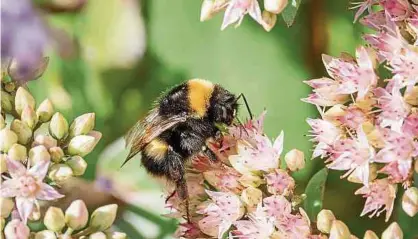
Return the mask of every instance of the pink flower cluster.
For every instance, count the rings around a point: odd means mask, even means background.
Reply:
[[[367,199],[362,215],[369,213],[373,216],[385,211],[387,221],[392,211],[398,183],[406,187],[410,186],[418,153],[418,49],[416,45],[418,33],[418,5],[414,5],[405,0],[368,0],[354,5],[358,10],[355,19],[374,30],[374,34],[365,34],[364,38],[370,47],[361,46],[357,48],[355,57],[342,53],[340,57],[323,56],[323,62],[330,77],[310,80],[306,82],[314,91],[303,101],[316,105],[321,115],[321,119],[308,119],[307,121],[311,128],[312,141],[317,143],[312,156],[325,159],[328,168],[346,172],[342,177],[348,177],[349,181],[364,184],[355,194],[361,194]],[[378,77],[378,66],[390,71],[390,78]],[[373,5],[381,5],[374,10]],[[377,179],[377,174],[384,175]]]
[[[283,148],[283,132],[272,142],[263,132],[264,112],[259,118],[253,121],[249,121],[244,125],[231,127],[220,145],[214,143],[211,147],[220,159],[219,163],[211,163],[207,158],[199,156],[192,160],[192,164],[188,170],[187,177],[191,217],[189,223],[181,223],[177,233],[177,237],[188,238],[203,238],[214,237],[221,238],[227,235],[231,238],[246,238],[250,239],[275,238],[310,238],[312,233],[309,219],[302,208],[298,208],[292,200],[296,202],[294,194],[295,182],[288,170],[280,169],[280,158]],[[180,218],[185,214],[185,208],[183,203],[179,201],[178,197],[174,196],[168,201],[167,206],[171,212],[168,216]]]

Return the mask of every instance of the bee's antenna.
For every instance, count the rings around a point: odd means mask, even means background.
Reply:
[[[236,99],[237,102],[241,97],[242,97],[246,106],[248,112],[251,120],[253,119],[253,115],[250,108],[246,98],[244,94],[242,92],[241,95],[240,93]]]

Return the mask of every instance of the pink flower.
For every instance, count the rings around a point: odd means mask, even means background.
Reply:
[[[200,208],[197,212],[206,216],[197,223],[202,232],[208,235],[221,238],[223,234],[227,231],[234,222],[241,218],[244,214],[244,207],[240,200],[238,196],[232,193],[228,192],[218,192],[210,191],[206,190],[206,192],[213,201],[206,201]]]
[[[30,235],[30,230],[27,225],[20,220],[18,219],[12,219],[6,226],[4,229],[4,233],[7,239],[28,239]]]
[[[243,187],[238,181],[241,176],[241,174],[232,168],[224,165],[218,169],[210,170],[207,171],[203,173],[203,175],[207,182],[218,190],[220,191],[224,191],[228,192],[229,191],[235,193],[240,193],[243,189]]]
[[[375,60],[369,49],[363,48],[365,47],[361,47],[356,50],[356,56],[357,64],[351,60],[340,58],[335,58],[327,55],[323,55],[323,61],[329,75],[336,80],[339,84],[338,88],[336,93],[341,94],[351,94],[357,92],[357,100],[363,99],[372,87],[373,88],[377,83],[377,77],[374,71],[374,62]]]
[[[291,204],[285,197],[278,195],[274,195],[276,196],[271,196],[263,200],[265,210],[268,217],[274,218],[274,223],[281,235],[285,238],[297,239],[298,238],[306,238],[310,233],[310,222],[305,212],[302,209],[301,214],[295,215],[291,213]]]
[[[32,211],[35,203],[37,203],[37,199],[42,200],[55,200],[64,196],[56,191],[53,187],[43,182],[49,167],[50,161],[44,160],[38,161],[33,167],[26,169],[22,163],[18,161],[7,159],[7,165],[8,171],[11,177],[4,181],[1,185],[0,193],[1,197],[15,197],[17,209],[23,222],[26,223],[28,218]]]
[[[378,102],[378,107],[383,111],[379,114],[378,119],[380,122],[380,126],[384,127],[389,126],[393,129],[399,129],[402,125],[404,120],[408,115],[410,111],[411,106],[406,103],[400,91],[399,85],[393,80],[387,85],[386,89],[381,88],[377,88],[374,92]]]
[[[418,156],[418,144],[410,135],[406,134],[399,133],[389,129],[385,128],[380,130],[383,140],[385,144],[384,148],[377,153],[375,161],[382,163],[388,163],[380,172],[388,174],[391,181],[396,183],[405,181],[410,175],[410,170],[412,166],[412,158]]]
[[[280,234],[285,236],[285,238],[293,239],[306,238],[310,235],[310,223],[309,219],[302,209],[301,210],[301,214],[294,215],[292,214],[288,215],[284,218],[281,219],[276,226],[277,227]]]
[[[277,137],[273,144],[265,135],[256,140],[257,147],[250,145],[245,142],[239,142],[237,146],[237,155],[233,155],[229,156],[229,160],[233,167],[242,174],[246,174],[259,171],[269,171],[272,169],[278,168],[279,164],[279,158],[282,152],[283,148],[283,140],[284,134],[283,132]]]
[[[325,120],[319,119],[309,119],[308,117],[307,122],[313,130],[310,130],[310,136],[314,137],[310,140],[318,143],[315,148],[312,157],[314,158],[319,156],[324,157],[326,156],[329,149],[330,145],[334,144],[342,135],[342,130],[330,122]]]
[[[362,18],[359,22],[365,26],[375,30],[381,30],[382,26],[385,25],[386,22],[385,13],[384,11],[380,11],[376,12],[372,12]]]
[[[358,8],[358,9],[355,15],[354,22],[356,22],[359,18],[367,9],[370,14],[372,11],[372,6],[376,4],[377,2],[377,0],[364,0],[366,1],[352,2],[353,6],[351,9],[355,9]]]
[[[369,183],[369,163],[373,161],[375,156],[375,152],[373,147],[368,143],[368,140],[362,128],[360,126],[357,130],[357,139],[343,139],[336,142],[333,147],[331,157],[327,160],[332,162],[326,167],[336,170],[349,170],[341,177],[345,177],[353,173],[359,178],[362,179],[363,184],[366,185]]]
[[[356,129],[360,127],[361,125],[367,121],[368,121],[368,117],[362,110],[357,107],[353,106],[350,107],[344,110],[344,114],[342,116],[338,116],[336,117],[339,122],[345,126],[352,129]]]
[[[411,9],[407,0],[380,0],[380,4],[384,7],[385,11],[391,16],[391,20],[394,21],[400,21],[404,20],[409,16]]]
[[[266,175],[265,177],[267,185],[267,191],[273,194],[287,195],[293,191],[295,187],[295,182],[293,178],[285,171],[281,169],[275,169],[274,171]]]
[[[400,53],[395,55],[391,58],[389,62],[391,71],[394,75],[393,78],[400,82],[402,85],[407,87],[407,91],[411,90],[414,85],[418,83],[418,53],[411,49],[404,47]]]
[[[284,196],[280,195],[274,195],[263,199],[263,204],[268,217],[272,217],[276,220],[282,218],[283,218],[288,215],[291,214],[291,205],[290,203]]]
[[[261,239],[268,238],[274,233],[274,218],[267,216],[264,208],[259,204],[256,209],[253,213],[249,213],[248,216],[249,220],[240,220],[235,222],[234,225],[237,229],[231,232],[235,236],[230,238]]]
[[[336,91],[339,87],[338,82],[329,78],[324,77],[319,79],[314,79],[307,81],[303,81],[314,89],[314,93],[310,94],[307,98],[302,99],[302,101],[312,104],[320,106],[331,106],[344,103],[349,100],[349,96],[345,94],[341,94]]]
[[[261,14],[261,11],[257,0],[230,0],[226,9],[223,21],[221,28],[221,30],[223,30],[228,26],[233,23],[237,22],[236,27],[240,25],[244,17],[244,15],[248,13],[252,18],[260,24],[261,24],[262,26],[263,22]]]
[[[378,216],[384,211],[386,211],[386,221],[388,221],[393,210],[394,201],[396,196],[397,185],[389,183],[388,179],[378,179],[372,182],[368,187],[364,186],[356,191],[355,194],[362,194],[366,199],[365,206],[361,214],[361,216],[371,212],[370,217]]]
[[[416,113],[412,113],[406,118],[402,127],[402,132],[412,137],[418,137],[418,112],[414,112]]]

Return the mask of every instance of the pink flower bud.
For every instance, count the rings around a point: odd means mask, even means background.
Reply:
[[[31,94],[24,88],[20,86],[16,92],[15,101],[15,109],[18,114],[21,115],[23,111],[26,107],[29,107],[33,109],[35,108],[35,100]]]
[[[71,168],[68,165],[64,164],[55,164],[50,167],[50,168],[48,176],[51,179],[57,182],[62,182],[73,176],[73,172]]]
[[[244,203],[247,209],[247,211],[251,212],[255,210],[257,208],[258,204],[262,202],[262,192],[260,189],[251,187],[249,187],[242,191],[241,195],[241,199]]]
[[[86,226],[88,219],[88,212],[87,208],[85,204],[82,200],[77,200],[73,202],[72,202],[70,206],[67,209],[65,213],[65,221],[68,226],[74,230],[78,230],[83,228]]]
[[[30,229],[21,221],[17,219],[13,219],[7,224],[4,230],[4,232],[6,239],[28,239],[30,235]]]
[[[87,134],[88,133],[92,130],[93,130],[95,123],[95,114],[93,113],[88,113],[80,116],[74,119],[75,120],[71,123],[69,131],[70,137]]]
[[[213,0],[203,0],[202,7],[201,5],[200,21],[202,22],[208,20],[212,18],[213,14],[214,3]]]
[[[290,150],[285,156],[285,160],[288,168],[292,171],[296,171],[304,168],[305,166],[305,161],[304,154],[302,151],[295,149]]]
[[[282,12],[288,3],[288,0],[265,0],[264,3],[264,9],[272,13],[278,14]]]
[[[102,232],[97,232],[92,234],[87,238],[90,239],[106,239],[106,234],[105,234]]]
[[[33,239],[55,239],[57,238],[54,232],[49,230],[44,230],[39,232],[38,231],[35,235],[35,238]]]
[[[27,149],[23,145],[17,144],[15,144],[9,149],[8,154],[9,159],[20,161],[25,161],[27,158]]]
[[[40,123],[41,122],[47,122],[51,119],[54,112],[54,109],[52,103],[48,98],[41,103],[36,111],[37,116],[38,115]]]
[[[61,147],[53,147],[49,149],[50,157],[51,155],[51,160],[56,163],[62,162],[61,161],[64,156],[64,153]]]
[[[62,139],[68,134],[69,126],[67,121],[63,115],[61,113],[57,112],[52,117],[49,127],[49,131],[52,136],[57,139]]]
[[[28,143],[32,136],[32,130],[26,124],[21,121],[17,119],[16,119],[12,121],[10,128],[17,136],[17,140],[20,144],[25,145]]]
[[[117,209],[118,208],[117,204],[111,204],[109,205],[103,206],[98,208],[93,212],[91,216],[90,227],[100,231],[100,230],[104,230],[110,227],[113,223],[116,217]]]
[[[45,160],[49,161],[51,157],[47,150],[43,145],[38,145],[40,146],[33,147],[29,152],[29,157],[30,165],[34,165],[38,162]]]
[[[71,155],[79,155],[83,157],[91,152],[94,148],[96,144],[96,140],[93,136],[85,135],[80,135],[73,138],[72,138],[69,144],[68,149],[68,153]]]
[[[317,226],[318,230],[324,233],[330,233],[331,229],[333,223],[336,219],[332,211],[323,209],[319,212],[317,216]]]
[[[382,233],[382,235],[381,239],[401,239],[403,238],[403,234],[402,230],[396,222],[393,222],[393,223],[389,225],[387,229]]]
[[[38,122],[38,117],[36,114],[34,109],[32,108],[27,106],[27,108],[26,106],[22,112],[21,117],[21,121],[27,124],[29,128],[33,129]]]
[[[5,129],[0,130],[0,151],[7,152],[16,142],[17,144],[18,139],[17,135],[14,132],[7,128],[3,128]]]
[[[59,232],[64,228],[65,224],[65,220],[63,211],[59,208],[55,207],[49,207],[44,217],[44,223],[46,227],[50,230],[55,232]]]
[[[331,227],[329,239],[350,239],[351,234],[348,228],[342,221],[338,220],[334,220]]]
[[[414,187],[409,187],[405,192],[402,198],[402,207],[403,209],[410,217],[414,217],[418,212],[418,188]]]
[[[365,232],[364,239],[379,239],[375,232],[371,231],[372,230],[368,230]]]
[[[38,135],[35,137],[34,144],[33,142],[32,147],[40,145],[46,146],[44,147],[49,150],[50,148],[58,146],[57,145],[57,140],[52,137],[48,135]]]
[[[277,21],[277,15],[268,11],[263,11],[262,14],[262,25],[264,29],[268,32],[274,27]]]

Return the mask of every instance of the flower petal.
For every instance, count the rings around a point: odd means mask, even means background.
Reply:
[[[46,174],[47,174],[50,163],[50,161],[48,160],[40,160],[32,167],[27,172],[36,178],[41,181],[45,178]]]
[[[223,30],[231,24],[236,22],[240,20],[244,15],[245,14],[245,10],[241,8],[236,7],[235,1],[231,1],[225,11],[223,22],[221,28],[221,30]]]
[[[24,165],[20,162],[16,160],[8,159],[8,158],[6,159],[7,167],[8,171],[12,178],[15,178],[20,176],[26,173],[26,169]]]
[[[281,131],[280,135],[276,138],[274,142],[273,147],[276,151],[277,155],[279,155],[280,156],[283,150],[284,134],[284,133],[285,132]]]
[[[3,197],[14,197],[18,195],[19,193],[19,191],[17,187],[18,182],[14,179],[8,179],[1,184],[0,192],[0,196]]]
[[[31,199],[23,197],[16,197],[16,206],[19,213],[20,217],[25,224],[26,224],[27,220],[29,216],[32,212],[34,205],[33,199]]]
[[[49,185],[45,183],[43,183],[40,190],[36,196],[37,199],[41,200],[45,200],[50,201],[48,200],[53,200],[64,197],[65,195],[60,194],[56,189]]]

